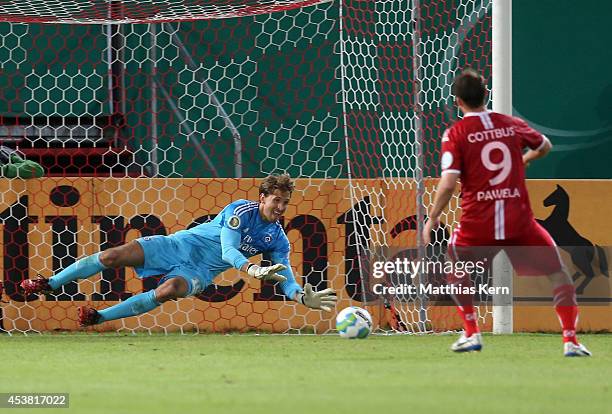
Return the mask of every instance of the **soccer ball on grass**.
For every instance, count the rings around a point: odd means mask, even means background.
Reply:
[[[370,334],[372,327],[372,318],[368,311],[359,307],[352,306],[342,310],[336,317],[336,328],[340,336],[344,338],[355,339],[355,338],[362,339],[366,338]]]

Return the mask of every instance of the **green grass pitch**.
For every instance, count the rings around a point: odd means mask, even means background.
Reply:
[[[486,336],[484,352],[473,354],[453,354],[447,349],[455,337],[446,335],[410,336],[372,336],[365,340],[347,340],[332,336],[232,335],[144,335],[50,334],[44,336],[0,336],[0,352],[3,361],[0,373],[0,392],[70,392],[70,409],[54,412],[109,413],[309,413],[420,413],[566,413],[579,414],[612,412],[612,335],[581,335],[581,339],[595,355],[591,358],[563,358],[560,335],[519,334],[510,336]],[[50,411],[37,409],[19,409],[18,413]]]

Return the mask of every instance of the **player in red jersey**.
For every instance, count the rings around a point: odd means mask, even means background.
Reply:
[[[553,287],[555,308],[563,329],[564,352],[565,356],[591,356],[590,352],[578,342],[575,333],[578,311],[574,286],[564,267],[553,239],[534,219],[525,183],[525,165],[546,155],[553,146],[547,138],[527,125],[523,120],[486,110],[486,86],[483,78],[473,70],[467,68],[454,81],[452,90],[463,117],[446,131],[442,137],[441,176],[428,220],[424,226],[423,237],[425,244],[429,244],[431,231],[439,225],[441,212],[446,208],[460,177],[462,197],[461,204],[462,212],[460,223],[454,231],[449,242],[449,256],[455,260],[485,256],[491,258],[502,248],[510,246],[542,246],[518,249],[505,249],[517,273],[525,275],[547,275]],[[451,348],[455,352],[477,351],[483,348],[471,295],[462,295],[456,298],[459,313],[464,321],[464,332]],[[469,284],[469,281],[459,281],[455,277],[454,284]]]

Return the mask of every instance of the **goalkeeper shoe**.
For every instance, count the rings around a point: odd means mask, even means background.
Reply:
[[[475,333],[468,337],[465,336],[464,332],[456,342],[451,345],[451,350],[455,352],[466,352],[481,351],[483,345],[482,342],[482,338],[480,333]]]
[[[100,318],[98,311],[90,307],[82,306],[78,308],[78,319],[80,327],[85,327],[94,325],[98,323]]]
[[[577,357],[592,356],[591,352],[582,344],[575,344],[572,342],[565,342],[564,345],[564,356],[569,357]]]
[[[49,284],[48,280],[39,274],[35,279],[29,279],[23,280],[20,284],[21,288],[24,290],[24,294],[27,296],[31,294],[42,293],[48,293],[53,290]]]

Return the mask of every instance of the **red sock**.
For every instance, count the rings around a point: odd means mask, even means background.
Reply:
[[[464,323],[464,332],[466,337],[472,336],[472,334],[480,332],[477,322],[477,315],[475,309],[473,305],[465,305],[461,306],[457,306],[458,312],[462,319]]]
[[[475,333],[480,333],[477,322],[477,315],[473,303],[472,295],[462,294],[458,294],[456,295],[452,295],[453,299],[457,305],[457,310],[463,321],[464,329],[464,333],[466,337],[470,337]],[[447,280],[451,285],[459,287],[471,287],[472,283],[470,278],[457,278],[452,272],[447,275]]]
[[[576,331],[576,327],[578,316],[578,310],[576,298],[575,289],[573,285],[568,284],[558,287],[553,291],[554,297],[553,299],[556,312],[559,318],[563,332],[563,342],[572,342],[577,344]]]

